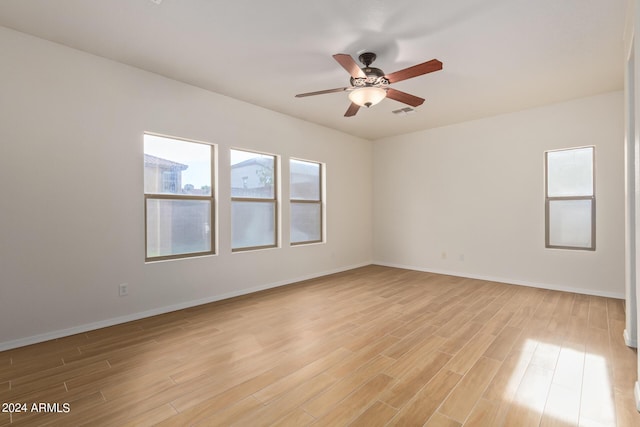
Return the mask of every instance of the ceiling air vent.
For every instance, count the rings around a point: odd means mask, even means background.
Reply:
[[[410,107],[405,107],[400,109],[392,111],[393,114],[400,115],[404,115],[413,113],[416,111],[412,108]]]

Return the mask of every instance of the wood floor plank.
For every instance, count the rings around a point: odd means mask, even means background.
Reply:
[[[334,364],[351,354],[348,350],[340,348],[326,356],[306,365],[306,366],[264,388],[258,392],[254,393],[254,397],[264,403],[267,403],[284,393],[294,388],[326,370]]]
[[[570,315],[578,317],[582,319],[588,319],[589,307],[589,301],[590,297],[586,295],[579,294],[575,296],[574,301]]]
[[[438,328],[436,325],[426,325],[417,326],[415,325],[410,325],[412,332],[402,337],[399,341],[389,348],[384,350],[382,353],[389,357],[396,359],[400,358],[406,353],[417,345],[423,340],[433,335]],[[397,336],[392,333],[392,336]]]
[[[307,426],[313,423],[315,419],[300,408],[297,408],[292,411],[278,420],[273,423],[271,427],[302,427]]]
[[[505,421],[505,425],[534,426],[538,426],[546,404],[553,377],[553,370],[546,369],[530,363],[519,385],[510,408],[506,416]]]
[[[235,421],[239,425],[250,425],[256,427],[263,426],[268,427],[281,418],[283,413],[287,413],[292,411],[317,395],[321,393],[336,382],[336,379],[326,374],[321,374],[314,377],[283,394],[275,400],[244,414]]]
[[[475,312],[469,309],[461,309],[458,314],[452,317],[442,326],[434,333],[441,337],[445,338],[449,338],[451,337],[473,318],[474,318]]]
[[[481,332],[496,336],[502,331],[511,320],[514,316],[514,311],[512,311],[510,307],[503,306],[494,316],[485,323],[483,325]]]
[[[606,304],[603,308],[601,305],[594,306],[590,305],[589,311],[588,324],[590,328],[608,329],[608,324],[607,311]]]
[[[462,376],[447,369],[443,369],[423,388],[412,398],[410,402],[401,408],[396,416],[390,421],[391,425],[404,426],[424,425],[430,417],[431,417],[460,380]]]
[[[440,351],[453,355],[457,354],[469,341],[473,337],[483,328],[483,325],[474,321],[470,321],[462,326],[443,343],[440,347]]]
[[[419,330],[426,329],[425,335],[431,335],[439,328],[437,326],[429,324],[429,320],[433,314],[428,312],[426,313],[420,313],[411,318],[405,313],[400,319],[404,322],[401,326],[390,332],[390,335],[402,339],[412,334],[418,333]]]
[[[282,426],[334,425],[519,426],[602,425],[607,427],[640,425],[640,413],[636,410],[633,389],[637,375],[637,352],[624,344],[624,301],[373,265],[306,281],[0,353],[0,402],[68,402],[70,413],[0,413],[0,426],[99,426],[271,425]]]
[[[351,375],[338,382],[314,399],[302,405],[303,409],[315,418],[319,418],[334,407],[343,399],[360,387],[368,380],[381,373],[395,361],[383,355],[380,355],[366,364]]]
[[[510,403],[513,399],[523,377],[529,365],[533,352],[521,352],[512,352],[505,360],[499,368],[491,382],[483,394],[484,399],[490,400],[494,402],[499,402]]]
[[[399,338],[390,335],[386,335],[374,341],[367,346],[358,351],[354,352],[349,356],[329,367],[325,372],[330,375],[336,378],[344,378],[368,363],[379,355],[384,353],[398,343]]]
[[[556,369],[558,361],[561,351],[561,347],[555,344],[552,344],[548,342],[539,342],[534,352],[530,361],[531,364],[541,367],[545,369],[552,370]]]
[[[625,321],[614,318],[609,319],[609,331],[611,355],[611,364],[613,372],[613,383],[615,388],[620,389],[633,389],[635,385],[635,377],[628,374],[636,369],[638,361],[637,350],[628,347],[625,342],[623,337],[625,326]]]
[[[622,427],[634,427],[640,425],[640,412],[636,409],[634,396],[625,391],[617,390],[615,391],[616,415],[617,426]]]
[[[120,364],[115,366],[109,363],[110,368],[94,371],[90,370],[79,376],[65,378],[64,384],[65,388],[71,392],[78,393],[90,393],[95,392],[112,385],[124,383],[131,380],[139,377],[152,376],[156,375],[161,376],[159,372],[171,372],[169,368],[175,368],[176,364],[171,361],[161,357],[158,358],[150,357],[148,362],[141,361],[137,361],[130,363]],[[89,367],[95,364],[87,362]],[[166,373],[163,377],[167,377]]]
[[[616,421],[615,404],[615,390],[611,387],[612,381],[612,372],[606,358],[598,354],[588,352],[585,356],[582,394],[580,404],[580,424],[597,423],[604,425],[615,425]]]
[[[607,307],[607,312],[609,320],[616,320],[625,321],[625,317],[624,300],[608,298],[606,299]]]
[[[125,398],[134,399],[143,394],[148,390],[160,391],[177,386],[168,376],[166,377],[156,374],[148,374],[146,375],[132,377],[125,381],[115,384],[111,384],[101,389],[101,393],[107,401]]]
[[[483,356],[501,361],[505,359],[511,350],[518,337],[522,332],[522,329],[510,326],[506,326],[500,333],[486,350]]]
[[[578,394],[582,392],[582,383],[584,372],[584,366],[585,356],[584,347],[566,346],[560,349],[559,356],[554,370],[553,383],[564,387]]]
[[[170,404],[166,404],[159,407],[154,408],[138,416],[126,421],[124,424],[121,424],[122,427],[149,427],[159,425],[157,424],[177,414],[177,412]]]
[[[352,422],[348,425],[351,427],[382,427],[386,425],[388,421],[392,419],[396,414],[397,410],[379,401],[377,401]]]
[[[479,400],[464,424],[466,427],[476,427],[499,426],[503,425],[503,422],[508,406],[504,405],[501,405],[500,401],[491,401],[483,398]]]
[[[86,365],[82,364],[63,365],[58,367],[40,371],[30,374],[16,377],[11,380],[11,392],[20,393],[27,391],[37,390],[43,387],[52,386],[59,384],[61,385],[70,380],[92,373],[111,370],[111,366],[105,360]]]
[[[585,320],[579,317],[575,316],[570,316],[568,321],[566,334],[564,338],[564,343],[572,343],[578,345],[585,345],[587,341],[588,337],[588,333],[589,329]]]
[[[401,378],[413,370],[422,366],[427,362],[426,356],[431,353],[436,351],[445,341],[445,339],[436,335],[432,335],[422,340],[410,350],[397,359],[385,372],[389,375],[395,378]]]
[[[60,367],[65,365],[61,354],[52,354],[42,353],[34,348],[34,349],[39,355],[38,357],[26,358],[19,360],[12,359],[12,364],[8,365],[0,366],[0,381],[6,382],[12,378],[23,376],[49,369]],[[68,352],[63,353],[68,355]]]
[[[479,359],[492,344],[496,337],[489,334],[479,333],[472,337],[469,341],[450,361],[445,368],[464,375]]]
[[[482,395],[500,366],[501,362],[489,358],[481,357],[478,361],[469,371],[456,386],[449,397],[443,403],[438,412],[439,412],[456,421],[463,423],[471,412],[473,408]]]
[[[573,389],[552,383],[549,391],[547,400],[542,417],[540,422],[540,426],[549,427],[572,426],[577,426],[579,422],[580,404],[580,393]]]
[[[222,410],[217,412],[194,424],[194,426],[229,426],[233,424],[246,413],[262,406],[261,402],[252,396],[250,396]]]
[[[266,385],[273,383],[279,377],[271,372],[258,376],[223,391],[218,387],[207,388],[208,386],[192,388],[181,384],[176,390],[178,392],[172,393],[163,400],[170,400],[172,406],[180,413],[162,422],[158,423],[159,426],[174,426],[189,425],[202,420],[240,401],[252,396],[253,393],[261,389]]]
[[[421,389],[434,377],[451,358],[448,354],[437,351],[426,355],[423,362],[418,366],[394,383],[381,398],[387,404],[395,408],[399,408],[403,406]]]
[[[219,383],[213,381],[209,384],[205,383],[201,386],[184,387],[185,392],[180,394],[178,397],[171,401],[171,405],[175,408],[188,419],[195,418],[201,413],[202,408],[209,411],[215,408],[221,409],[247,397],[282,378],[283,377],[274,370],[270,370],[238,384],[228,388],[221,387]]]
[[[346,425],[362,414],[367,408],[376,402],[378,398],[394,379],[384,374],[378,374],[340,402],[328,412],[313,423],[314,426],[327,426]]]
[[[536,294],[532,292],[526,292],[526,300],[522,303],[509,321],[508,325],[517,328],[523,328],[529,325],[532,320],[535,311],[540,303],[541,303],[542,297],[540,294]]]
[[[462,425],[462,424],[437,412],[431,416],[428,421],[425,425],[425,427],[458,427]]]

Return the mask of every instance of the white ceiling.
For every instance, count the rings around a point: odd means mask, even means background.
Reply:
[[[621,89],[623,85],[623,31],[626,0],[324,0],[316,1],[294,0],[163,0],[158,4],[151,0],[1,0],[0,5],[0,25],[121,62],[273,110],[368,139],[375,139]],[[342,117],[349,104],[346,92],[303,98],[293,98],[298,93],[349,86],[349,75],[331,56],[336,53],[347,53],[356,58],[362,51],[374,51],[379,57],[373,65],[388,73],[435,58],[443,62],[444,70],[396,83],[393,87],[427,99],[412,115],[395,115],[390,112],[406,106],[388,98],[370,109],[362,108],[354,118]]]

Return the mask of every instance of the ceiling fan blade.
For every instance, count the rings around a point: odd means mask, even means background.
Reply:
[[[332,57],[354,78],[366,78],[366,75],[351,56],[347,54],[336,54]]]
[[[355,116],[358,111],[360,107],[360,106],[354,103],[351,103],[351,104],[347,110],[344,115],[346,117],[350,117]]]
[[[298,94],[294,96],[296,97],[304,97],[318,95],[331,93],[342,92],[351,89],[350,87],[342,87],[344,88],[339,88],[324,90],[306,93]]]
[[[411,78],[432,72],[437,71],[442,69],[442,62],[436,59],[435,59],[401,70],[392,73],[385,76],[390,83],[394,83]]]
[[[391,88],[387,89],[387,98],[388,98],[404,103],[413,107],[418,107],[424,103],[425,99]]]

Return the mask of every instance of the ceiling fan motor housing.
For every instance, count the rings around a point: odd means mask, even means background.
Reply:
[[[370,52],[365,52],[358,56],[360,61],[361,62],[367,67],[373,63],[377,57],[378,56],[374,53]]]
[[[383,87],[388,85],[389,81],[385,78],[385,74],[381,69],[374,67],[370,67],[377,57],[375,53],[369,52],[360,54],[359,59],[365,66],[362,70],[367,77],[351,77],[350,80],[351,85],[357,88],[362,87],[368,87],[372,86],[377,87]]]

